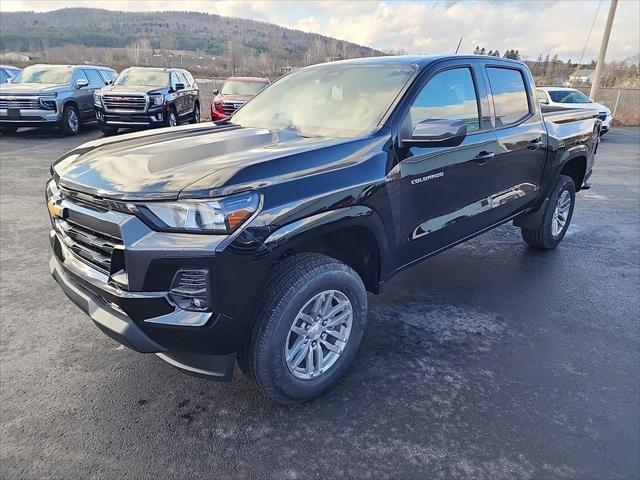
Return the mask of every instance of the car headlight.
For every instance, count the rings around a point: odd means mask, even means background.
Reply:
[[[150,101],[150,105],[155,106],[159,106],[163,104],[164,103],[164,99],[163,96],[159,95],[153,95],[149,97]]]
[[[230,234],[243,224],[258,210],[260,202],[260,196],[254,192],[245,193],[216,199],[198,200],[187,200],[171,202],[152,202],[141,204],[136,204],[135,209],[160,230],[165,230],[194,233]]]
[[[39,101],[39,102],[44,109],[50,110],[54,110],[56,109],[56,105],[55,100],[58,94],[54,93],[49,93],[51,94],[46,94],[38,95]]]
[[[102,99],[102,94],[99,92],[95,92],[94,95],[94,105],[97,106],[101,107],[103,106]]]

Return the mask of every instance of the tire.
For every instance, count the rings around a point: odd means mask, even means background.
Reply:
[[[167,113],[165,120],[165,126],[168,127],[178,126],[179,124],[178,116],[174,107],[170,107]]]
[[[13,134],[17,132],[18,127],[14,126],[0,126],[0,133],[9,134]]]
[[[189,123],[196,124],[200,123],[201,119],[200,106],[198,102],[196,102],[194,106],[194,109],[192,114],[192,118]]]
[[[571,222],[575,204],[575,186],[573,180],[569,177],[565,175],[560,175],[550,195],[543,217],[541,224],[537,229],[531,229],[521,228],[521,233],[525,242],[532,247],[544,249],[553,249],[562,241]]]
[[[63,110],[62,118],[59,121],[58,125],[61,132],[65,135],[78,135],[80,128],[80,119],[77,107],[73,105],[66,105]]]
[[[255,314],[252,326],[245,336],[245,340],[238,357],[241,370],[261,389],[264,394],[276,402],[288,404],[306,401],[323,393],[333,386],[346,371],[356,352],[363,336],[367,317],[367,297],[363,282],[355,271],[340,261],[327,256],[311,253],[303,253],[288,257],[275,267],[268,280]],[[328,312],[337,311],[334,317],[324,317],[338,324],[325,327],[321,324],[322,317],[306,331],[304,322],[301,318],[302,312],[312,313],[318,299],[325,299]],[[318,348],[323,352],[323,359],[327,364],[326,369],[310,367],[305,353],[295,372],[287,361],[287,348],[291,359],[307,351],[312,350],[312,364],[319,366],[323,365],[315,355]],[[292,331],[294,327],[305,333],[306,337]],[[325,333],[334,329],[334,334]],[[328,349],[326,344],[331,344],[332,348]],[[339,341],[338,333],[344,341]]]
[[[115,127],[111,127],[107,125],[105,125],[99,124],[99,127],[102,132],[105,136],[111,136],[117,134],[119,128]]]

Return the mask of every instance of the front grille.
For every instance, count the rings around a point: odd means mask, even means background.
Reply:
[[[122,239],[102,232],[98,232],[94,230],[65,219],[56,218],[54,221],[55,227],[65,245],[82,261],[101,271],[106,274],[110,274],[112,254],[115,248],[121,248],[123,244]]]
[[[145,96],[139,96],[141,95],[133,96],[111,95],[103,95],[102,99],[106,110],[122,110],[144,112],[146,109],[146,100]]]
[[[599,119],[603,121],[606,120],[607,116],[607,112],[599,112],[598,117]]]
[[[22,110],[29,110],[42,109],[38,97],[28,96],[0,96],[0,109],[18,108]]]
[[[223,102],[222,105],[225,115],[230,115],[234,113],[234,112],[242,105],[236,102]],[[237,107],[234,105],[238,104],[239,106]]]

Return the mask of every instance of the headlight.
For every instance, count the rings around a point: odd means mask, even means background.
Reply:
[[[152,202],[136,205],[136,210],[157,227],[161,230],[223,234],[230,234],[250,218],[258,210],[260,197],[256,192],[251,192],[217,199],[199,200],[188,200],[172,202]]]
[[[99,92],[95,92],[94,95],[94,105],[97,106],[101,107],[103,106],[102,101],[102,94]]]
[[[154,106],[158,106],[163,104],[164,103],[164,99],[163,96],[159,95],[153,95],[149,97],[150,99],[150,105]]]
[[[54,93],[50,93],[52,94],[43,94],[38,96],[39,100],[39,102],[44,109],[50,110],[54,110],[56,109],[56,105],[55,100],[58,94]]]

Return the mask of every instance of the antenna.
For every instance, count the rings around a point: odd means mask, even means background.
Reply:
[[[458,54],[459,49],[462,41],[463,39],[463,37],[461,37],[457,46],[456,51],[455,49],[455,54]]]

